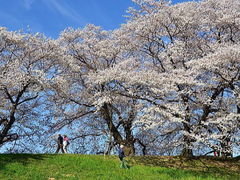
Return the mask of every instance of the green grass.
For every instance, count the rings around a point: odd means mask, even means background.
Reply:
[[[130,169],[121,169],[119,161],[116,156],[108,156],[86,155],[66,154],[62,155],[24,154],[9,155],[5,154],[0,154],[0,180],[45,180],[98,180],[157,180],[168,180],[172,179],[193,180],[209,179],[207,180],[218,179],[216,180],[225,179],[230,180],[240,179],[240,175],[237,174],[240,172],[240,165],[239,160],[230,160],[207,158],[199,158],[192,160],[183,159],[178,157],[150,156],[140,156],[128,158],[128,162],[131,167]]]

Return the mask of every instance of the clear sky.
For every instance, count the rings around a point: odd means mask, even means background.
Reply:
[[[0,0],[0,26],[9,28],[7,30],[18,30],[23,29],[25,32],[29,28],[33,32],[37,32],[44,33],[47,37],[57,38],[60,32],[66,28],[71,27],[75,28],[82,27],[89,23],[101,26],[106,30],[111,30],[119,27],[121,23],[125,23],[125,17],[122,16],[127,14],[126,13],[127,8],[134,5],[131,0]],[[188,0],[172,0],[173,3],[183,2]]]

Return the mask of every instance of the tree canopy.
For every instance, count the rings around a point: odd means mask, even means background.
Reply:
[[[20,32],[10,32],[4,28],[0,28],[0,99],[0,147],[13,146],[14,142],[25,142],[27,137],[31,139],[39,138],[43,146],[42,151],[50,151],[47,143],[52,143],[50,137],[55,133],[60,131],[67,132],[73,141],[72,152],[97,153],[111,150],[116,145],[124,144],[128,154],[150,154],[173,155],[180,154],[185,156],[202,155],[212,152],[221,151],[223,156],[239,153],[240,145],[240,34],[240,0],[205,0],[197,2],[186,2],[175,4],[162,0],[135,0],[136,8],[129,8],[127,22],[119,28],[112,31],[106,31],[96,25],[88,25],[81,29],[66,28],[60,35],[58,39],[50,39],[40,34],[28,34]],[[21,148],[25,151],[30,151],[19,143],[15,148]],[[109,147],[106,151],[105,145],[106,141]]]

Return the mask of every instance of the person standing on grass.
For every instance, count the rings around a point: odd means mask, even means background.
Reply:
[[[58,137],[57,142],[58,146],[56,152],[54,153],[58,153],[61,148],[62,153],[64,153],[63,146],[63,138],[60,133],[59,135],[58,133]]]
[[[63,147],[64,153],[67,153],[67,148],[70,143],[69,142],[69,138],[65,135],[64,134],[63,143]]]
[[[214,152],[214,156],[218,156],[219,158],[220,154],[220,151],[219,150],[215,150]]]
[[[120,145],[119,152],[119,158],[121,162],[120,168],[121,167],[122,168],[126,168],[124,169],[128,168],[128,167],[124,158],[126,157],[124,153],[124,149],[123,151],[124,146],[122,145]]]

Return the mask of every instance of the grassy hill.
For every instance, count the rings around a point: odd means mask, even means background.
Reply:
[[[166,180],[171,179],[194,180],[209,179],[207,180],[216,179],[228,179],[226,180],[240,179],[240,159],[225,159],[209,157],[201,157],[190,160],[178,157],[154,156],[146,156],[128,157],[127,159],[131,169],[121,169],[119,161],[116,156],[85,155],[67,154],[60,155],[26,154],[14,154],[16,155],[0,154],[0,180],[23,180],[27,179],[32,180],[87,180],[109,180],[113,179],[120,180]]]

